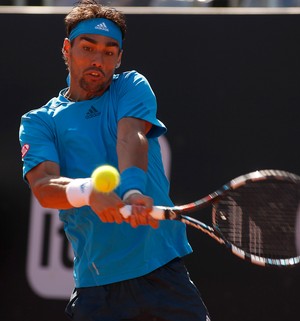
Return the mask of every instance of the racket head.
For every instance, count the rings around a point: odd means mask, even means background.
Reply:
[[[229,249],[238,256],[255,264],[266,266],[290,266],[300,263],[300,254],[297,250],[297,239],[296,226],[299,215],[300,176],[287,172],[278,170],[261,170],[241,176],[230,181],[227,185],[226,193],[213,203],[213,207],[212,216],[213,226],[217,234],[222,238]]]

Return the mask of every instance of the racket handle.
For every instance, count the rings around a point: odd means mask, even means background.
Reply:
[[[153,206],[152,211],[151,210],[150,214],[154,219],[159,220],[164,220],[165,218],[165,213],[163,208]],[[119,210],[121,214],[124,218],[128,218],[131,214],[132,206],[130,205],[126,205],[123,207],[119,209],[121,210]]]

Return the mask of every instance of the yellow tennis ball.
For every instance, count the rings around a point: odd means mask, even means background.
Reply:
[[[91,176],[92,180],[93,186],[97,191],[104,193],[108,193],[113,191],[119,184],[120,180],[120,176],[118,170],[112,166],[108,165],[104,165],[95,169]]]

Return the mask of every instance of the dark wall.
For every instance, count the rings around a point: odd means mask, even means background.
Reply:
[[[159,117],[169,128],[167,135],[172,151],[171,195],[176,203],[184,203],[194,200],[211,192],[230,179],[245,173],[261,168],[274,168],[283,169],[300,174],[299,155],[299,101],[300,41],[300,15],[128,15],[128,32],[121,70],[136,69],[147,77],[156,93],[159,105]],[[64,36],[63,15],[26,15],[0,14],[1,46],[0,76],[2,113],[0,130],[2,151],[1,168],[2,181],[0,210],[1,218],[1,283],[3,292],[1,302],[1,320],[8,321],[65,320],[63,313],[66,300],[42,299],[30,289],[26,275],[26,264],[30,200],[30,191],[21,178],[21,162],[18,139],[18,129],[20,116],[27,111],[40,106],[65,86],[66,71],[60,52]],[[254,266],[234,257],[208,237],[189,229],[190,240],[195,252],[185,260],[193,279],[198,286],[211,313],[214,321],[298,321],[300,269],[266,269]]]

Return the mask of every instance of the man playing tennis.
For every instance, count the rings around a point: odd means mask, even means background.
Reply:
[[[62,90],[59,95],[40,108],[30,111],[21,118],[20,139],[24,164],[23,169],[24,177],[42,206],[59,209],[60,218],[64,223],[64,229],[74,251],[74,271],[75,289],[65,312],[72,320],[81,321],[157,320],[180,321],[209,321],[207,310],[196,288],[190,279],[181,258],[192,251],[186,237],[185,225],[180,222],[163,221],[159,224],[149,214],[153,204],[173,205],[168,195],[169,185],[164,173],[158,139],[167,129],[156,117],[156,99],[146,78],[135,71],[114,74],[121,62],[126,29],[125,16],[120,12],[90,0],[78,3],[65,18],[67,37],[63,45],[63,55],[69,71],[69,87]],[[114,193],[104,194],[95,191],[92,187],[90,176],[94,169],[104,163],[117,167],[121,174],[121,183]],[[123,218],[118,209],[126,204],[133,205],[132,214],[127,220]]]

